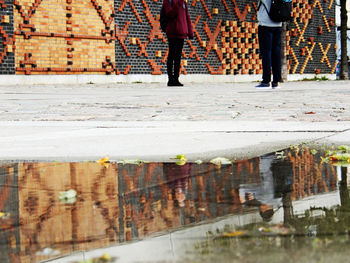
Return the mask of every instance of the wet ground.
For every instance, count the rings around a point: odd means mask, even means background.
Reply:
[[[0,263],[52,261],[56,262],[257,262],[347,262],[349,257],[350,203],[349,185],[350,181],[348,149],[317,149],[305,145],[301,145],[255,158],[239,160],[216,159],[209,162],[186,162],[180,159],[165,163],[151,163],[138,160],[118,162],[111,162],[106,159],[93,162],[0,162]]]

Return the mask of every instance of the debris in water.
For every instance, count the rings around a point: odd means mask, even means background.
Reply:
[[[70,189],[70,190],[62,192],[60,192],[59,199],[62,203],[71,204],[76,202],[77,193],[74,189]]]

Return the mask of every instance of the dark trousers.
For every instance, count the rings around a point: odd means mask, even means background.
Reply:
[[[282,27],[274,27],[258,26],[258,34],[260,54],[262,59],[263,72],[262,83],[269,83],[271,80],[271,69],[272,67],[273,78],[273,82],[276,83],[281,81],[281,37]]]
[[[177,79],[179,77],[180,71],[180,67],[182,52],[184,44],[184,39],[172,38],[174,39],[168,39],[169,47],[169,52],[167,60],[167,73],[169,77],[170,78],[174,77],[173,78]]]

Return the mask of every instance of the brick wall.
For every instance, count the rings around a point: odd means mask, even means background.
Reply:
[[[148,74],[159,75],[166,73],[167,41],[159,27],[159,12],[162,0],[0,0],[1,23],[0,28],[0,74]],[[181,70],[182,74],[218,74],[222,75],[261,74],[261,63],[258,53],[257,28],[256,20],[257,0],[189,0],[190,13],[195,33],[194,39],[185,41]],[[336,59],[335,28],[335,0],[293,0],[293,19],[289,24],[287,39],[289,45],[287,49],[289,74],[315,73],[331,74],[335,72]]]
[[[1,20],[0,27],[0,74],[15,74],[14,61],[14,49],[15,47],[13,43],[13,10],[12,1],[8,0],[0,0],[0,16]]]

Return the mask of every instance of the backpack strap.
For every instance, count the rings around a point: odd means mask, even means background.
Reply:
[[[259,0],[258,9],[259,10],[261,6],[262,5],[263,5],[268,15],[269,13],[269,12],[265,4],[262,0]]]
[[[257,10],[259,10],[262,4],[261,0],[259,0],[258,6]]]

